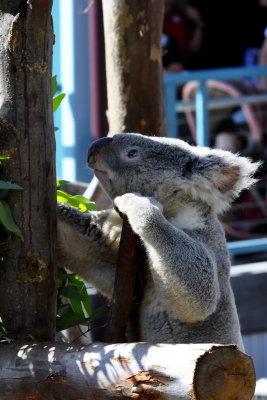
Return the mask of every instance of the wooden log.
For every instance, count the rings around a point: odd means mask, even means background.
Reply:
[[[137,343],[106,345],[102,344],[94,344],[87,346],[68,345],[61,343],[41,343],[22,345],[0,345],[0,400],[21,400],[32,399],[36,400],[87,399],[136,399],[143,400],[148,399],[211,400],[251,400],[255,387],[255,374],[252,359],[247,355],[241,352],[233,345],[191,344],[159,344]]]

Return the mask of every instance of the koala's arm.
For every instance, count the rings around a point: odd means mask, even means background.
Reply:
[[[104,294],[110,297],[112,295],[115,273],[115,269],[118,249],[121,231],[121,225],[120,218],[114,210],[99,211],[84,213],[63,203],[58,203],[57,211],[58,217],[58,249],[57,254],[59,267],[64,267],[71,271],[76,273],[88,282],[92,284]]]
[[[162,213],[160,205],[152,198],[148,198],[133,194],[127,194],[115,199],[115,203],[122,213],[126,213],[133,230],[141,237],[147,250],[149,259],[151,272],[156,286],[156,290],[161,292],[169,311],[182,322],[192,323],[204,320],[216,310],[220,294],[217,270],[215,262],[209,252],[201,242],[200,240],[194,239],[183,231],[170,224],[165,218]]]

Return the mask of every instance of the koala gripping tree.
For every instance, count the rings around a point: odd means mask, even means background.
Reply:
[[[163,100],[162,69],[161,60],[161,41],[163,17],[163,0],[151,1],[142,0],[137,2],[129,0],[102,0],[103,8],[105,44],[107,83],[109,129],[110,134],[129,132],[137,132],[149,135],[165,136],[165,126]],[[118,260],[113,299],[113,305],[110,316],[107,339],[114,343],[123,340],[124,333],[128,317],[131,309],[134,289],[137,264],[142,264],[144,258],[138,238],[133,232],[125,216]]]
[[[56,283],[54,263],[55,241],[55,172],[51,93],[51,59],[53,36],[51,20],[52,0],[0,0],[0,155],[11,157],[2,163],[1,180],[15,182],[22,186],[24,190],[10,192],[6,199],[12,211],[13,216],[23,235],[23,241],[13,235],[10,241],[1,230],[0,257],[0,332],[20,340],[34,337],[38,341],[54,340]],[[114,344],[110,345],[94,344],[86,348],[57,342],[33,343],[17,341],[13,344],[0,343],[0,400],[57,399],[99,398],[104,399],[192,399],[205,400],[212,397],[216,400],[242,398],[248,400],[252,397],[255,380],[251,359],[232,346],[192,345],[151,345],[147,343]],[[108,85],[109,114],[111,132],[135,131],[160,135],[164,134],[162,91],[161,87],[160,44],[162,9],[162,1],[103,0],[104,7],[108,71],[108,81],[113,76],[114,81]]]
[[[54,258],[55,248],[56,197],[55,186],[55,152],[52,107],[51,76],[53,34],[51,14],[52,0],[0,0],[0,9],[0,155],[10,158],[1,162],[1,180],[15,182],[21,186],[23,190],[11,190],[5,199],[9,205],[14,219],[22,232],[23,240],[13,234],[10,239],[1,226],[0,269],[0,321],[4,333],[14,339],[24,339],[29,335],[38,340],[53,340],[55,333],[55,311],[56,291]]]

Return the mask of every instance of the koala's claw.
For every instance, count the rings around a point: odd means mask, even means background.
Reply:
[[[127,193],[114,199],[114,206],[119,210],[120,214],[127,215],[127,216],[132,227],[135,232],[141,235],[144,231],[144,230],[153,219],[153,216],[159,212],[161,213],[162,209],[162,205],[156,201],[153,197],[145,197],[137,193]]]
[[[127,193],[123,195],[116,197],[114,201],[114,206],[116,210],[124,215],[125,214],[131,213],[132,210],[135,210],[138,214],[138,210],[146,208],[147,209],[156,208],[162,211],[163,209],[162,205],[155,199],[152,197],[145,197],[141,195],[138,193]]]

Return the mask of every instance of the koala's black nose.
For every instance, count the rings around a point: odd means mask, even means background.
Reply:
[[[96,156],[102,148],[110,144],[113,140],[113,138],[111,137],[107,137],[99,139],[92,143],[88,150],[88,155],[87,159],[89,166],[93,161],[94,156]]]

